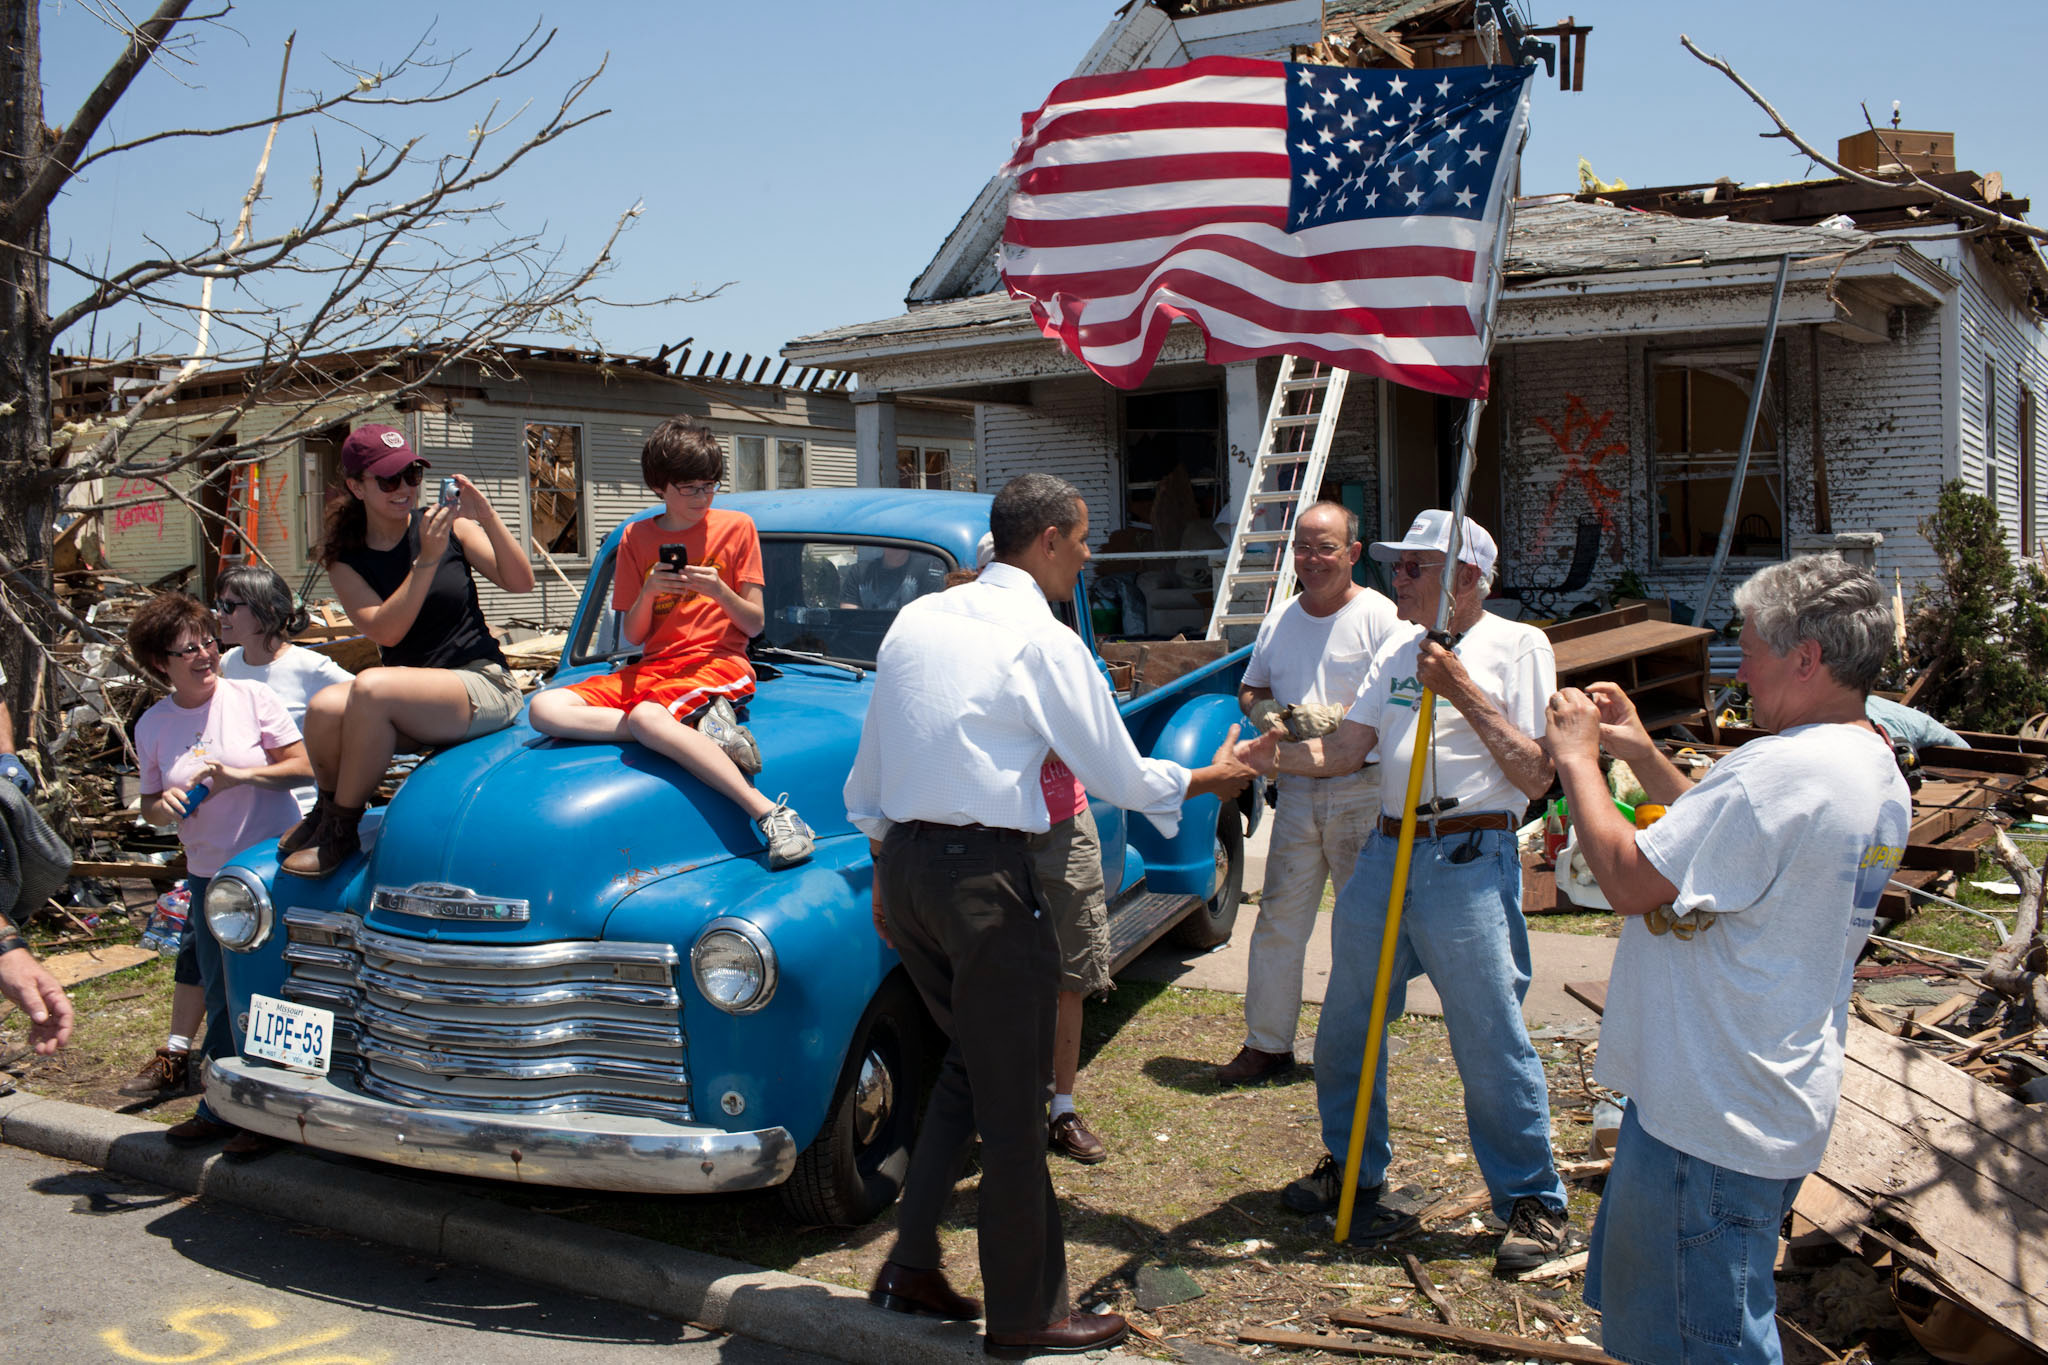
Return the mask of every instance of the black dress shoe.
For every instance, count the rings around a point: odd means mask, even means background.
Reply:
[[[947,1320],[973,1320],[981,1315],[981,1304],[977,1299],[954,1292],[939,1269],[915,1270],[890,1261],[883,1264],[868,1294],[871,1303],[893,1311],[924,1314]]]
[[[1079,1353],[1110,1347],[1124,1340],[1128,1333],[1128,1324],[1122,1316],[1114,1313],[1076,1314],[1033,1333],[1010,1335],[984,1334],[984,1351],[986,1355],[1009,1359],[1025,1359],[1042,1354]]]

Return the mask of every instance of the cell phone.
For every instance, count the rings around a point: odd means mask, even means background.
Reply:
[[[457,480],[451,476],[441,481],[439,495],[439,505],[443,507],[452,508],[459,504],[461,495],[461,489]]]
[[[659,549],[659,558],[661,563],[679,572],[689,565],[689,557],[687,546],[681,543],[663,544]]]

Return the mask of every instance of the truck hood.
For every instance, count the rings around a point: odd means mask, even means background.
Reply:
[[[398,789],[373,847],[367,880],[371,888],[406,889],[423,883],[464,888],[484,897],[527,900],[530,920],[471,924],[371,909],[367,922],[388,931],[454,941],[511,943],[599,937],[610,912],[623,897],[662,879],[731,858],[757,861],[768,876],[760,833],[744,813],[668,760],[639,746],[555,740],[532,731],[524,715],[506,731],[454,746],[423,763]],[[822,840],[854,832],[846,817],[842,789],[857,747],[872,681],[839,671],[801,666],[760,681],[749,719],[765,764],[754,783],[771,798],[783,794]],[[695,927],[677,925],[679,942]]]

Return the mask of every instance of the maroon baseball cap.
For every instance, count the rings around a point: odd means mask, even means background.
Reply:
[[[370,476],[393,477],[416,461],[424,465],[431,464],[417,456],[401,433],[388,425],[366,424],[351,431],[342,445],[341,460],[344,473],[351,478]]]

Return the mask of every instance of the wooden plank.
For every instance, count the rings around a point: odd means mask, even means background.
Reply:
[[[2033,776],[2048,768],[2048,756],[1988,749],[1965,749],[1946,746],[1930,746],[1918,751],[1922,766],[1958,770],[2004,773]]]
[[[1552,641],[1559,678],[1575,672],[1669,648],[1697,645],[1713,635],[1710,629],[1668,622],[1644,620],[1595,634]]]
[[[149,862],[109,862],[73,861],[68,876],[113,879],[146,880],[160,884],[171,883],[181,880],[187,875],[183,858],[182,854],[166,865]]]
[[[42,960],[44,967],[66,988],[147,962],[159,956],[155,951],[134,945],[111,945],[103,948],[57,954]],[[11,1001],[0,999],[0,1018],[4,1018],[14,1007]]]
[[[1606,997],[1608,989],[1608,982],[1604,980],[1596,982],[1568,982],[1563,986],[1566,993],[1584,1004],[1598,1015],[1604,1015]]]
[[[1947,871],[1962,874],[1974,873],[1979,858],[1974,846],[1960,847],[1944,844],[1908,843],[1900,867],[1913,870]]]
[[[1646,603],[1638,602],[1614,610],[1559,622],[1543,628],[1546,637],[1551,640],[1554,648],[1558,642],[1601,633],[1625,625],[1650,619],[1650,613]]]
[[[1516,1335],[1466,1327],[1452,1327],[1404,1317],[1373,1316],[1341,1308],[1331,1310],[1329,1317],[1333,1323],[1448,1343],[1456,1346],[1531,1359],[1566,1362],[1570,1365],[1620,1365],[1597,1347],[1549,1342]]]
[[[1347,1336],[1317,1334],[1269,1328],[1245,1328],[1238,1333],[1237,1340],[1246,1344],[1274,1345],[1304,1350],[1318,1350],[1338,1355],[1426,1360],[1436,1359],[1437,1352],[1387,1343],[1360,1341]]]

